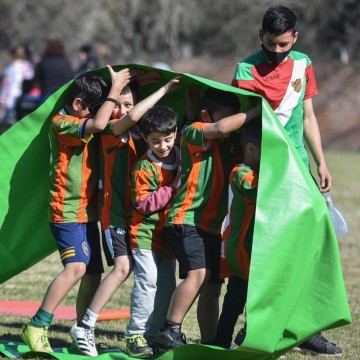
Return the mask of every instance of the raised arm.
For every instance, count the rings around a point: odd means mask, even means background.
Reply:
[[[100,131],[104,129],[109,120],[115,105],[115,101],[104,101],[100,108],[94,116],[94,118],[88,120],[86,124],[85,132],[86,134],[95,133]],[[131,78],[136,72],[134,69],[130,70],[126,68],[118,72],[114,72],[111,66],[107,65],[111,78],[112,85],[107,98],[113,99],[117,99],[118,95],[125,86],[130,82]]]
[[[119,135],[121,134],[139,121],[139,120],[148,109],[152,107],[166,94],[173,90],[176,84],[178,84],[180,76],[176,76],[166,84],[137,104],[124,116],[120,119],[115,122],[112,127],[112,131],[114,135]]]
[[[253,119],[261,113],[261,101],[259,101],[257,105],[249,110],[243,113],[239,113],[231,116],[226,117],[218,121],[210,123],[209,125],[204,128],[204,140],[211,140],[219,138],[232,132],[238,129],[246,123]]]

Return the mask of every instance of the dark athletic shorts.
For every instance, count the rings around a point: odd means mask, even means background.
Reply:
[[[132,253],[130,247],[129,241],[129,237],[127,231],[121,228],[110,228],[102,231],[102,242],[105,256],[108,266],[114,265],[114,258],[121,256],[131,256]]]
[[[174,252],[179,264],[179,277],[182,279],[186,278],[188,271],[204,268],[211,270],[210,283],[222,283],[225,281],[219,277],[221,249],[221,236],[207,233],[196,227],[189,225],[172,225],[164,229],[165,238],[169,243]]]
[[[56,240],[61,260],[64,265],[73,262],[84,262],[87,266],[86,274],[99,274],[104,272],[101,253],[100,238],[99,228],[96,222],[80,223],[71,222],[73,223],[66,223],[58,224],[50,223],[51,230]]]

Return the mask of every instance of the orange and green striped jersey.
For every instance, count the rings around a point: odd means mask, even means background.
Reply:
[[[249,273],[252,244],[255,216],[257,191],[258,185],[258,173],[254,171],[249,167],[242,164],[234,167],[230,175],[230,189],[232,198],[229,215],[229,222],[224,231],[221,264],[221,276],[226,277],[234,275],[243,277],[244,279],[248,279]]]
[[[167,202],[163,202],[162,199],[155,199],[153,195],[161,197],[160,190],[171,185],[177,173],[179,162],[179,153],[178,148],[174,147],[176,158],[173,164],[165,164],[158,160],[150,149],[144,155],[135,165],[131,174],[131,198],[133,206],[130,212],[129,223],[129,233],[130,245],[132,250],[139,249],[151,250],[159,255],[167,255],[168,251],[163,243],[163,230],[165,223],[165,217],[168,210]],[[156,210],[148,211],[140,211],[138,204],[145,201],[152,196],[152,202],[158,204]]]
[[[137,159],[135,147],[132,137],[128,131],[118,136],[113,135],[111,128],[113,124],[117,119],[109,122],[105,129],[99,134],[100,142],[100,173],[99,186],[100,198],[99,203],[101,228],[104,230],[110,228],[127,228],[127,221],[128,211],[131,207],[130,190],[131,185],[130,176],[131,170]]]
[[[182,137],[180,146],[181,158],[181,168],[180,181],[178,186],[167,217],[166,226],[174,224],[185,224],[197,227],[208,233],[219,235],[221,231],[222,224],[227,212],[228,190],[227,181],[229,173],[230,147],[227,139],[221,140],[204,141],[203,132],[204,128],[210,124],[200,122],[196,122],[188,126]]]
[[[49,133],[51,152],[50,175],[50,211],[49,218],[51,223],[59,223],[78,222],[83,223],[97,220],[97,196],[96,192],[98,173],[98,168],[97,143],[92,135],[83,136],[85,124],[87,119],[81,119],[67,114],[64,110],[53,117],[50,124]]]

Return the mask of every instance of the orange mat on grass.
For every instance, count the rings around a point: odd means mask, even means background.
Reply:
[[[36,312],[41,304],[42,303],[36,302],[24,301],[4,300],[0,300],[0,313],[4,314],[4,313],[23,316],[33,316]],[[99,316],[97,320],[100,321],[122,319],[130,319],[130,309],[105,309],[101,311]],[[76,320],[76,311],[74,307],[59,306],[54,313],[54,318],[64,320]]]

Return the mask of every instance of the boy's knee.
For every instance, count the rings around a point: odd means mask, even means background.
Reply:
[[[86,263],[74,262],[73,263],[69,263],[65,265],[63,273],[64,272],[68,274],[78,281],[80,279],[85,275],[86,271]]]

